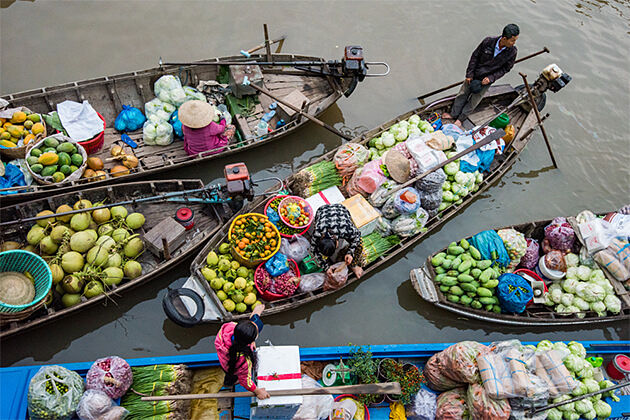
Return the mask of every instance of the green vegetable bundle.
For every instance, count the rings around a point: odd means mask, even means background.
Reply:
[[[295,192],[299,195],[306,198],[311,196],[330,187],[342,185],[342,179],[338,172],[334,162],[326,161],[322,161],[303,169],[295,175]]]
[[[363,256],[367,265],[385,254],[387,251],[400,242],[400,238],[396,235],[391,235],[383,238],[378,232],[375,232],[362,238],[363,252]]]
[[[457,303],[477,309],[483,309],[497,313],[501,312],[498,299],[495,294],[495,289],[498,285],[498,278],[502,271],[497,267],[493,267],[492,260],[482,260],[481,253],[464,238],[459,243],[453,242],[449,245],[446,251],[438,253],[430,261],[437,275],[434,280],[448,301]]]
[[[149,402],[140,400],[142,395],[160,396],[189,393],[191,388],[191,372],[183,365],[150,365],[152,366],[132,367],[133,381],[130,391],[125,394],[121,401],[121,405],[129,411],[128,420],[141,419],[164,420],[176,420],[189,418],[190,401],[159,401]]]

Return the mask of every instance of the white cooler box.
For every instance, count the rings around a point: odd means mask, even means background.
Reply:
[[[257,378],[257,387],[264,388],[268,391],[273,390],[302,389],[299,346],[264,346],[257,348],[258,367]],[[298,410],[303,401],[303,396],[276,396],[264,400],[254,399],[255,405],[251,407],[250,414],[251,420],[282,419],[291,419]]]
[[[317,209],[322,206],[326,204],[333,204],[340,203],[345,200],[345,198],[337,186],[333,186],[326,189],[307,198],[306,200],[312,208],[314,213],[316,213]]]

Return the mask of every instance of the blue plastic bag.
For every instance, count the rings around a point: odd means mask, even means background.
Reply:
[[[128,132],[137,130],[143,127],[146,120],[146,118],[140,109],[131,106],[123,105],[123,109],[116,118],[114,125],[115,129],[120,132]]]
[[[411,214],[416,212],[421,205],[421,201],[420,194],[415,188],[411,187],[407,187],[395,194],[394,199],[394,207],[396,211],[400,214]],[[404,200],[400,197],[407,192],[411,193],[409,194],[416,197],[415,202],[411,203]]]
[[[502,239],[495,230],[486,230],[475,235],[471,238],[470,242],[480,253],[483,259],[497,261],[501,266],[506,267],[511,261]],[[494,257],[492,253],[496,253]]]
[[[269,207],[266,212],[266,216],[268,217],[269,221],[273,223],[276,227],[280,228],[282,225],[278,212],[270,207]]]
[[[514,313],[523,313],[527,304],[533,297],[533,290],[531,284],[521,276],[511,273],[505,273],[498,277],[499,283],[496,290],[500,305],[504,311]]]
[[[25,186],[26,182],[25,178],[21,170],[17,167],[11,164],[5,164],[5,175],[0,178],[0,189],[9,188],[17,186]],[[20,192],[16,190],[14,191],[6,191],[0,192],[0,194],[14,194]]]
[[[169,123],[173,126],[173,131],[175,136],[182,138],[184,137],[181,121],[178,118],[178,110],[175,110],[171,115],[169,119]]]
[[[268,260],[265,264],[265,268],[272,277],[276,277],[289,271],[290,267],[286,255],[278,252]]]

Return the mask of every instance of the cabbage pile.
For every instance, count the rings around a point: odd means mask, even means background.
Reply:
[[[471,192],[475,192],[479,189],[479,185],[483,180],[483,174],[477,171],[470,173],[460,171],[460,161],[458,159],[445,165],[443,169],[447,176],[447,180],[442,185],[443,194],[442,195],[442,202],[437,211],[444,210],[453,204],[461,204],[464,196]],[[447,159],[453,156],[458,152],[446,152]]]
[[[578,387],[574,389],[570,395],[563,395],[552,400],[555,403],[567,400],[612,386],[613,382],[605,380],[599,382],[593,379],[594,369],[586,359],[586,351],[581,343],[573,341],[566,344],[562,342],[553,343],[548,340],[542,340],[537,347],[537,351],[558,350],[567,354],[563,359],[563,363],[579,383]],[[588,398],[551,409],[547,411],[547,419],[553,420],[572,419],[577,420],[581,418],[586,420],[605,419],[611,415],[612,407],[601,398],[610,397],[614,402],[620,399],[610,391],[603,394],[596,395]]]
[[[413,115],[407,119],[392,125],[390,128],[379,136],[371,139],[368,144],[370,154],[368,159],[373,160],[380,158],[387,151],[398,143],[403,142],[409,138],[419,137],[424,133],[429,133],[434,131],[433,127],[427,121],[423,120],[417,115]]]
[[[552,284],[545,295],[545,305],[552,306],[557,313],[574,314],[579,318],[585,318],[587,310],[594,312],[599,316],[605,316],[609,313],[615,315],[621,312],[621,302],[615,294],[613,287],[601,269],[592,269],[588,266],[579,264],[579,257],[574,254],[567,254],[564,259],[568,266],[565,279],[558,283]]]

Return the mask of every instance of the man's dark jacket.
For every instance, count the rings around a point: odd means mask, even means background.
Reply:
[[[494,52],[497,41],[501,37],[486,37],[472,53],[466,72],[466,78],[470,78],[481,81],[484,77],[488,77],[491,83],[496,81],[512,69],[517,55],[517,47],[507,47],[494,57]]]

